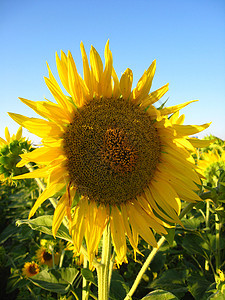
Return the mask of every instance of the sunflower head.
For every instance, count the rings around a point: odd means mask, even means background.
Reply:
[[[19,168],[16,166],[17,164],[21,159],[19,155],[32,149],[30,141],[29,141],[22,137],[22,127],[19,128],[16,135],[12,135],[10,138],[10,135],[7,126],[5,129],[5,133],[6,141],[2,138],[0,138],[0,179],[4,182],[13,182],[12,177],[18,175],[28,172],[26,168]]]
[[[21,97],[21,101],[33,109],[46,120],[10,113],[11,117],[17,122],[42,138],[42,146],[31,153],[22,154],[18,166],[22,167],[29,161],[45,166],[40,170],[36,170],[31,174],[22,175],[16,178],[44,177],[47,182],[47,188],[37,200],[30,213],[30,218],[45,200],[63,189],[64,193],[58,203],[53,218],[53,235],[55,235],[65,215],[70,221],[69,225],[75,253],[79,254],[84,238],[86,242],[90,263],[97,252],[99,243],[107,224],[110,224],[112,239],[117,255],[118,265],[126,260],[126,241],[127,237],[136,253],[139,235],[155,248],[157,244],[153,233],[167,234],[166,228],[175,223],[181,223],[179,216],[182,200],[193,202],[201,200],[197,194],[199,184],[201,184],[191,152],[201,145],[197,140],[188,137],[207,128],[210,124],[196,125],[183,125],[184,115],[179,116],[179,110],[194,101],[168,107],[157,107],[157,102],[168,90],[168,84],[152,92],[150,90],[156,67],[155,60],[148,68],[132,90],[133,74],[129,68],[118,78],[113,67],[113,58],[107,41],[105,49],[105,68],[97,51],[92,46],[90,53],[90,65],[82,42],[81,51],[83,63],[83,78],[79,75],[71,53],[61,52],[61,57],[55,55],[59,76],[65,91],[61,89],[48,66],[49,76],[45,81],[56,102],[46,101],[35,102]]]
[[[56,253],[52,254],[51,250],[46,248],[42,246],[36,251],[36,255],[37,261],[38,261],[40,265],[47,265],[48,267],[52,267],[53,265],[53,256],[54,254],[54,264],[58,266],[60,255],[57,251]]]
[[[24,265],[24,266],[22,270],[23,275],[27,277],[31,277],[39,273],[40,271],[38,264],[34,262],[26,262]]]
[[[203,181],[205,185],[207,185],[213,187],[213,188],[217,186],[218,180],[221,174],[225,172],[225,154],[224,150],[221,155],[217,152],[218,151],[214,149],[212,150],[207,152],[203,152],[200,158],[200,160],[198,160],[198,166],[205,178]]]
[[[221,156],[222,154],[225,150],[225,141],[211,134],[204,137],[204,140],[212,141],[209,146],[202,149],[202,152],[206,152],[211,151],[214,153],[218,152],[217,153]]]

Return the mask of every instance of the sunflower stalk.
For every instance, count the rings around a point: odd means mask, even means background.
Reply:
[[[216,271],[218,274],[218,270],[220,269],[220,224],[218,214],[215,214],[215,222],[216,238],[216,257],[215,255],[216,263]]]
[[[110,227],[109,223],[108,223],[104,231],[103,236],[102,257],[101,261],[101,265],[97,268],[98,282],[98,300],[108,300],[109,298],[110,283],[109,279],[111,279],[109,275],[110,275],[110,268],[111,248],[111,240]]]
[[[132,296],[137,288],[141,280],[149,265],[150,264],[164,242],[165,242],[166,238],[164,236],[162,237],[161,237],[157,244],[158,246],[157,248],[153,248],[142,267],[137,276],[131,288],[128,293],[124,299],[125,300],[130,300]],[[179,216],[180,220],[186,214],[194,207],[196,203],[189,203],[182,211]]]
[[[82,300],[88,300],[89,296],[88,286],[88,282],[84,276],[83,275],[82,288]],[[88,261],[86,257],[84,257],[83,268],[88,268]]]
[[[131,288],[128,293],[124,299],[125,300],[130,300],[132,296],[137,288],[141,280],[149,265],[157,253],[158,251],[165,241],[166,240],[165,237],[161,237],[157,244],[158,244],[158,247],[153,249],[147,258],[141,269],[138,274]]]

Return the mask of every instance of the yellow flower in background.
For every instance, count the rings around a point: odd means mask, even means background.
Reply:
[[[56,61],[60,79],[69,96],[64,93],[56,81],[49,67],[49,76],[45,81],[56,102],[46,101],[33,101],[21,98],[23,102],[47,120],[32,118],[13,113],[9,114],[14,120],[42,139],[42,146],[31,153],[21,155],[22,160],[17,165],[21,167],[30,162],[47,166],[16,178],[29,178],[42,177],[47,179],[47,186],[32,208],[29,217],[32,217],[37,209],[45,200],[66,187],[66,191],[59,201],[54,213],[52,229],[54,236],[66,214],[70,221],[70,229],[76,253],[79,253],[83,239],[85,238],[90,261],[92,261],[107,223],[110,222],[111,233],[118,264],[126,260],[126,235],[136,252],[139,235],[154,247],[158,246],[152,231],[162,234],[168,233],[165,228],[175,223],[181,223],[178,217],[181,207],[181,199],[192,203],[201,200],[195,192],[199,190],[196,184],[201,184],[194,161],[190,153],[199,143],[188,137],[207,128],[210,124],[198,125],[183,125],[184,115],[179,117],[179,110],[193,101],[170,107],[157,109],[153,106],[168,90],[168,84],[149,94],[157,63],[154,61],[139,80],[136,87],[132,90],[133,74],[129,68],[118,78],[113,67],[113,58],[107,41],[105,49],[105,68],[95,48],[91,46],[90,57],[90,65],[82,42],[81,49],[83,64],[83,78],[78,74],[75,63],[70,52],[61,52],[61,59],[56,53]],[[71,213],[71,207],[75,194],[81,196]]]
[[[220,156],[216,149],[215,151],[214,149],[212,150],[207,152],[203,152],[200,158],[197,163],[198,167],[201,172],[205,177],[204,181],[203,179],[204,184],[210,184],[211,187],[216,187],[220,173],[221,168],[225,171],[225,152],[224,150]]]
[[[4,182],[9,182],[7,183],[13,182],[12,178],[10,177],[28,172],[26,168],[17,168],[16,165],[21,159],[19,155],[24,153],[24,151],[30,151],[32,150],[31,146],[31,142],[25,139],[27,138],[23,137],[22,136],[22,127],[19,127],[17,133],[10,136],[10,135],[9,131],[7,126],[5,129],[5,141],[4,139],[0,137],[0,180]]]
[[[39,273],[40,271],[38,264],[37,264],[34,262],[26,262],[24,265],[23,270],[22,268],[23,275],[27,277],[31,277]]]
[[[40,265],[48,265],[46,266],[51,267],[53,266],[53,262],[52,253],[46,248],[42,246],[36,251],[36,255],[37,261],[38,261]],[[58,266],[60,255],[59,253],[54,253],[54,264]]]
[[[73,255],[75,263],[75,264],[80,266],[83,265],[84,261],[84,255],[82,253],[78,254],[77,253],[77,252],[74,247],[74,245],[70,242],[68,242],[66,247],[65,250],[66,251],[71,251],[75,254]]]
[[[22,127],[20,126],[16,134],[17,135],[13,134],[11,137],[7,126],[6,128],[5,126],[5,136],[6,140],[4,140],[4,139],[0,137],[0,146],[3,147],[1,146],[9,144],[13,141],[16,140],[20,140],[22,137]],[[23,138],[24,140],[26,139],[24,138]]]

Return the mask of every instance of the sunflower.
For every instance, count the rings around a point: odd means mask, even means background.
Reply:
[[[66,214],[70,222],[70,231],[76,252],[79,253],[83,240],[85,239],[90,262],[92,261],[106,225],[110,224],[112,240],[117,256],[117,261],[121,263],[126,260],[126,236],[136,253],[139,235],[154,247],[158,247],[153,233],[168,234],[165,228],[175,223],[181,223],[178,217],[181,207],[181,200],[195,202],[200,200],[197,185],[201,184],[194,161],[190,153],[199,143],[188,137],[207,128],[210,124],[196,125],[183,125],[184,115],[179,117],[179,110],[193,101],[170,107],[157,109],[153,106],[168,90],[168,84],[150,93],[150,90],[156,67],[155,60],[139,80],[136,87],[132,90],[133,74],[128,67],[119,80],[113,67],[113,58],[107,41],[105,48],[105,68],[98,53],[92,45],[90,53],[90,65],[82,42],[81,49],[83,65],[83,78],[78,73],[71,53],[61,52],[61,58],[56,53],[56,60],[59,77],[68,95],[63,92],[48,66],[49,76],[45,81],[56,102],[46,101],[33,101],[22,98],[20,100],[46,119],[32,118],[13,113],[9,114],[14,120],[42,139],[42,146],[31,153],[21,155],[22,160],[17,165],[21,167],[30,162],[47,166],[30,174],[23,175],[16,178],[31,178],[42,177],[47,179],[47,186],[32,208],[29,217],[33,216],[38,207],[49,197],[66,188],[54,212],[52,228],[54,236]],[[80,200],[73,203],[74,198]]]
[[[224,150],[220,156],[218,152],[218,151],[213,149],[213,150],[206,152],[202,153],[200,158],[197,163],[200,170],[205,177],[204,181],[203,179],[204,184],[209,185],[212,187],[216,187],[217,185],[220,174],[220,170],[224,170],[225,172],[225,152]]]
[[[23,275],[27,277],[31,277],[39,273],[40,271],[38,264],[37,264],[34,262],[26,262],[24,265],[23,270],[22,268]]]
[[[27,170],[25,167],[21,169],[22,168],[17,168],[16,165],[21,159],[19,156],[21,154],[25,152],[23,151],[30,151],[32,150],[30,141],[26,140],[26,138],[22,136],[22,127],[20,126],[16,134],[13,134],[11,137],[7,126],[5,129],[5,136],[6,140],[0,137],[0,180],[4,182],[8,182],[8,183],[12,182],[12,176],[21,174],[27,172]]]
[[[36,257],[39,264],[44,265],[48,265],[46,266],[51,267],[53,266],[53,262],[52,253],[46,248],[42,246],[36,252]],[[54,253],[54,264],[58,266],[60,255],[59,253]]]

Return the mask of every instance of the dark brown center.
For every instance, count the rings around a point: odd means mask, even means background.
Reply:
[[[121,98],[117,99],[106,99],[94,99],[86,104],[75,113],[73,121],[68,127],[63,137],[65,154],[67,158],[67,167],[71,182],[75,186],[81,194],[89,197],[90,201],[95,201],[99,203],[114,205],[118,205],[134,198],[138,195],[142,193],[144,188],[149,184],[154,174],[156,166],[159,161],[161,150],[161,145],[157,130],[154,126],[154,121],[150,119],[149,115],[140,107],[128,101]]]

